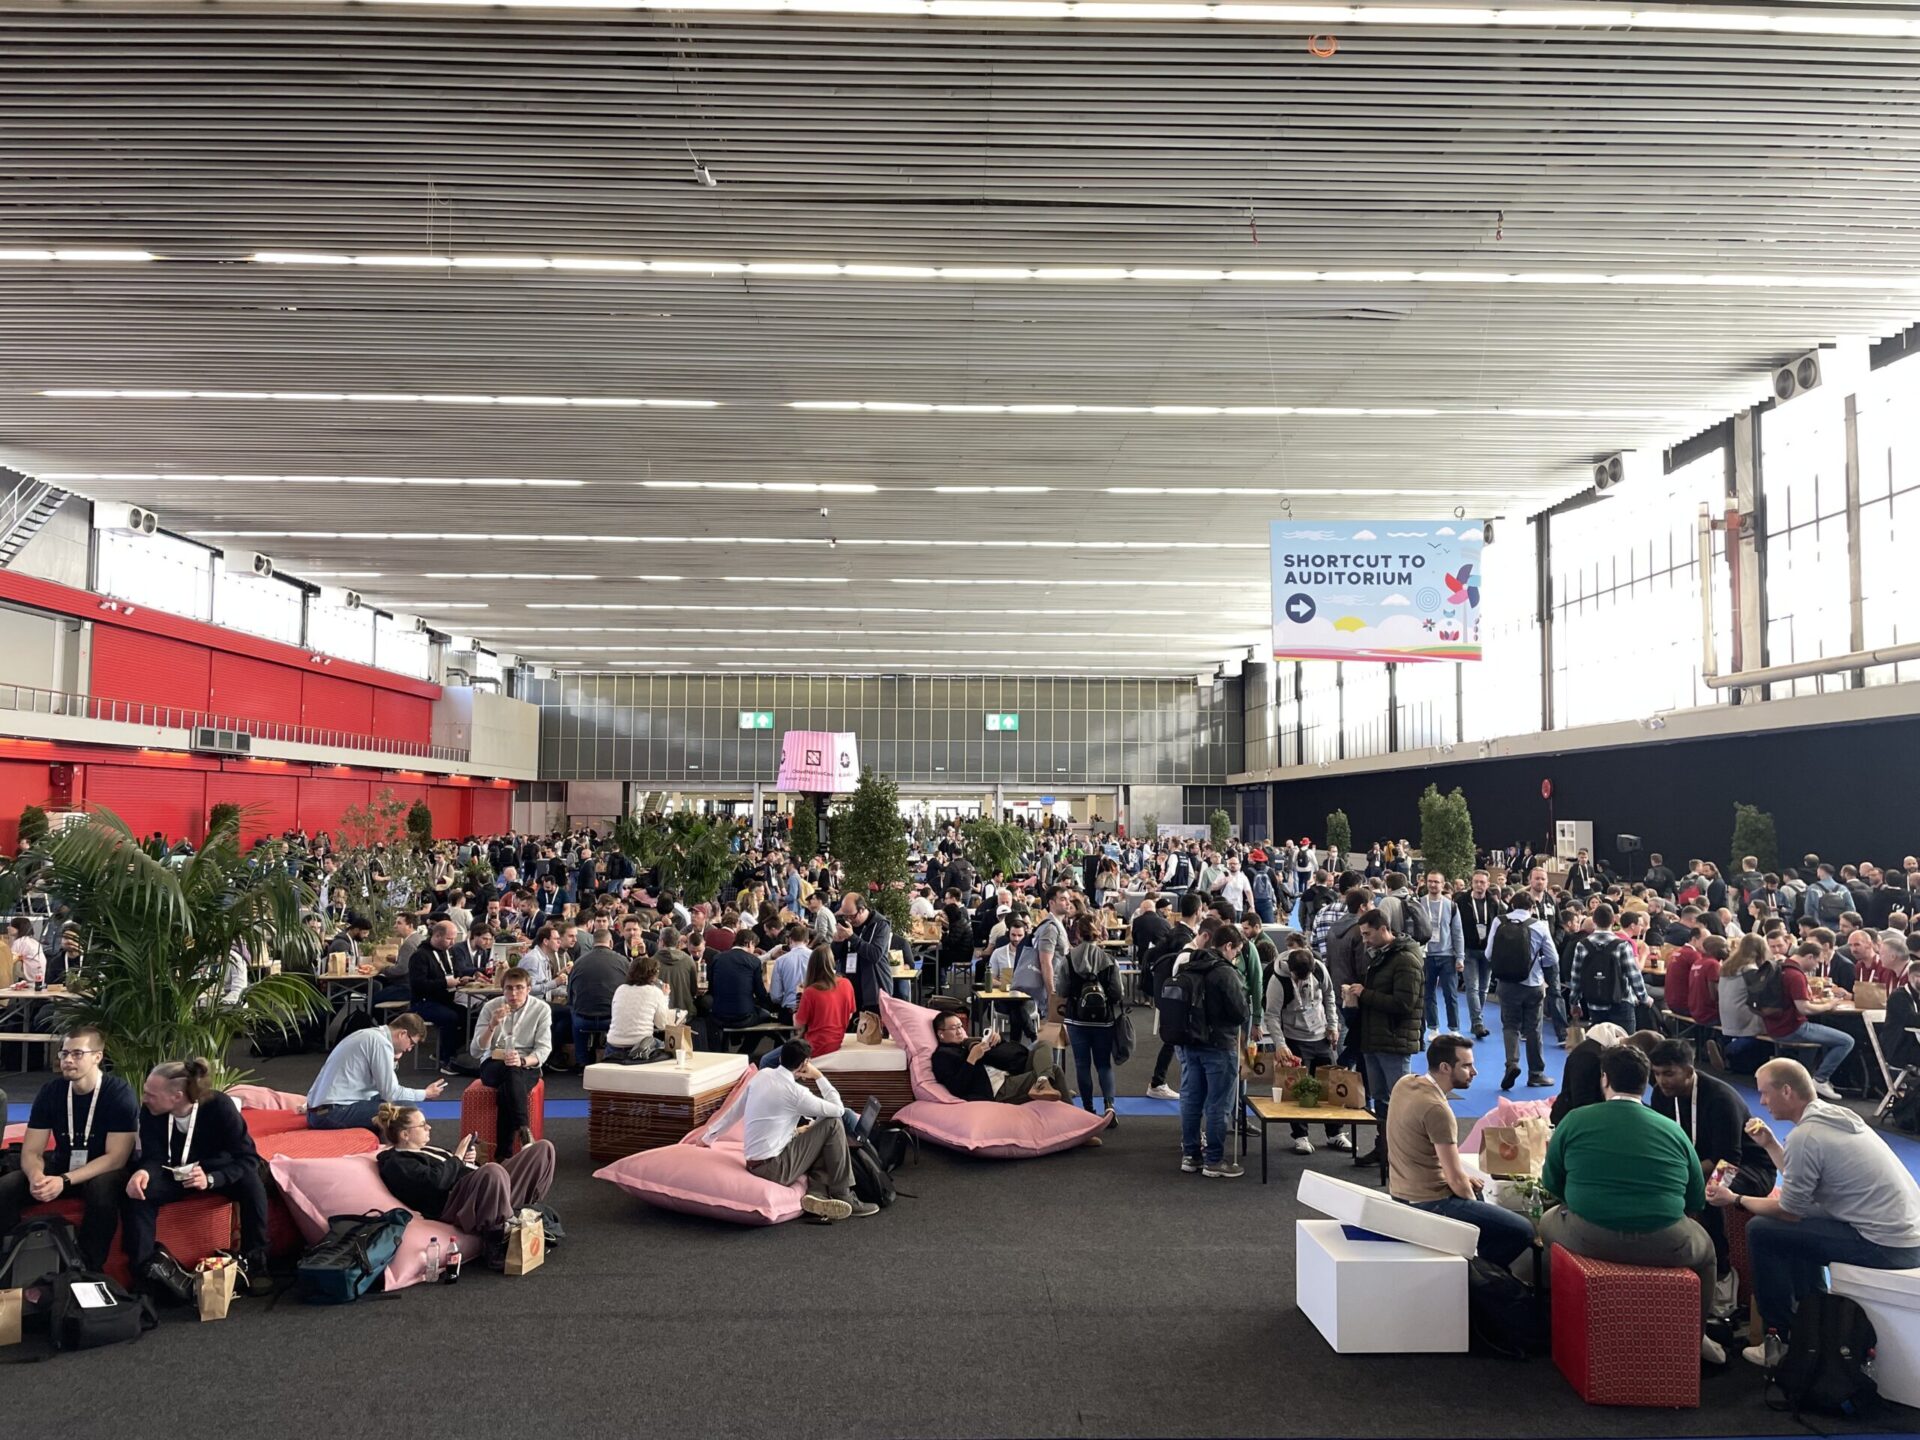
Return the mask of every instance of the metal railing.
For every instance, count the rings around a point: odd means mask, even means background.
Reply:
[[[0,712],[10,711],[183,730],[206,727],[241,732],[262,740],[461,763],[470,760],[470,750],[339,730],[215,714],[191,709],[103,698],[24,686],[0,684]]]

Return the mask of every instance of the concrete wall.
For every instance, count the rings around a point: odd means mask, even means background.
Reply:
[[[447,687],[433,707],[431,737],[433,744],[466,749],[471,753],[467,768],[473,773],[513,779],[534,779],[538,772],[540,711],[531,704],[499,695],[490,689],[470,687]]]
[[[82,623],[71,619],[0,605],[0,682],[39,689],[72,692],[86,688],[76,683],[82,652]]]

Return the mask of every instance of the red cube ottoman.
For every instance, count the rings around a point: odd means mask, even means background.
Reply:
[[[269,1127],[264,1135],[256,1125],[256,1116],[277,1122],[281,1112],[244,1111],[243,1115],[262,1160],[284,1157],[301,1159],[342,1157],[375,1152],[380,1144],[370,1131],[360,1128],[332,1130],[308,1130],[302,1121],[298,1128]],[[298,1253],[305,1248],[301,1232],[278,1186],[268,1182],[268,1248],[270,1259]]]
[[[496,1139],[498,1111],[495,1090],[475,1079],[461,1093],[460,1132],[462,1136],[471,1133],[477,1136],[479,1157],[483,1164],[492,1159]],[[544,1139],[544,1077],[536,1084],[529,1097],[528,1107],[529,1127],[535,1140]]]
[[[1578,1256],[1557,1245],[1551,1251],[1552,1348],[1555,1365],[1589,1404],[1695,1408],[1699,1403],[1701,1304],[1698,1276],[1691,1270],[1630,1266]]]
[[[216,1252],[237,1249],[237,1206],[223,1196],[207,1193],[178,1201],[160,1208],[156,1232],[156,1242],[165,1246],[182,1265],[191,1270],[200,1260]],[[77,1228],[85,1212],[78,1198],[61,1198],[44,1205],[28,1206],[22,1217],[55,1216],[66,1218]],[[132,1276],[121,1233],[117,1231],[106,1269],[107,1275],[122,1285],[132,1288]]]

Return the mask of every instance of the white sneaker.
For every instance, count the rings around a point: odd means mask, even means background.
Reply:
[[[1347,1133],[1343,1132],[1327,1142],[1329,1148],[1337,1151],[1350,1153],[1353,1149],[1353,1141]]]
[[[1313,1153],[1315,1148],[1311,1140],[1306,1137],[1300,1137],[1293,1140],[1292,1145],[1292,1153],[1299,1155],[1309,1155]]]
[[[808,1193],[801,1200],[803,1212],[820,1220],[831,1222],[849,1218],[853,1213],[853,1206],[849,1202],[825,1196]]]
[[[1816,1080],[1814,1087],[1819,1097],[1830,1102],[1841,1102],[1843,1098],[1838,1090],[1828,1081]]]
[[[1727,1359],[1725,1349],[1709,1336],[1702,1334],[1700,1350],[1702,1360],[1713,1365],[1724,1365]]]
[[[1765,1336],[1761,1345],[1751,1346],[1743,1348],[1742,1357],[1750,1363],[1770,1371],[1778,1368],[1784,1356],[1785,1344],[1777,1335],[1770,1333]]]
[[[1151,1086],[1145,1093],[1148,1098],[1176,1101],[1180,1098],[1178,1092],[1163,1083]]]

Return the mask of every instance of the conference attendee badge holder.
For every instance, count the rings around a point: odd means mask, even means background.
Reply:
[[[235,1295],[239,1267],[232,1256],[214,1255],[202,1259],[196,1267],[195,1289],[199,1318],[202,1322],[224,1320]]]
[[[525,1275],[543,1264],[546,1257],[546,1249],[543,1220],[539,1212],[530,1208],[521,1210],[516,1217],[508,1222],[505,1274],[509,1276]]]

